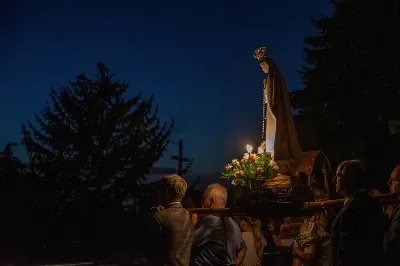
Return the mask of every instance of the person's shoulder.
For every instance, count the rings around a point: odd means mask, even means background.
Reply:
[[[168,209],[163,209],[155,213],[153,216],[154,217],[158,220],[161,220],[172,215],[170,209],[166,208]]]
[[[254,239],[253,238],[253,233],[251,232],[241,232],[242,236],[243,239],[247,241],[250,240]]]
[[[395,213],[394,213],[392,218],[390,219],[394,222],[400,223],[400,206],[399,206],[395,209]]]
[[[212,215],[208,215],[203,217],[202,217],[201,221],[204,223],[215,223],[221,221],[221,218],[217,216]]]
[[[362,206],[371,205],[375,205],[380,202],[379,199],[373,198],[368,191],[359,191],[354,197],[349,206]]]
[[[236,227],[236,225],[239,229],[239,226],[237,222],[233,219],[233,218],[229,217],[224,218],[227,220],[225,221],[229,221],[228,222]]]
[[[371,197],[370,193],[365,192],[361,192],[356,196],[354,201],[347,207],[349,207],[349,211],[355,211],[363,213],[376,215],[382,213],[383,216],[382,206],[380,200],[376,198]]]
[[[212,215],[208,215],[201,218],[198,223],[199,226],[212,227],[218,227],[222,225],[222,221],[221,217],[216,216]]]
[[[232,232],[240,236],[241,239],[242,237],[242,233],[240,228],[238,224],[235,220],[230,217],[227,217],[226,219],[228,223],[229,223],[231,228],[233,228],[234,232]]]
[[[152,216],[156,219],[153,220],[157,220],[160,225],[163,226],[167,224],[184,224],[191,219],[191,216],[189,212],[182,208],[182,209],[173,208],[170,208],[159,211]],[[192,222],[189,223],[192,224]]]
[[[354,205],[350,203],[350,204],[343,206],[343,207],[335,219],[337,222],[342,223],[339,221],[341,221],[345,220],[350,219],[354,220],[353,219],[352,217],[357,213],[359,213],[359,209],[357,205]]]
[[[186,209],[182,208],[168,208],[163,210],[162,210],[156,213],[157,216],[158,214],[158,217],[168,217],[172,216],[180,218],[184,218],[185,217],[190,216],[190,214]]]

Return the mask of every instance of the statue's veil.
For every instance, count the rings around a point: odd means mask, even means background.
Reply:
[[[267,63],[269,68],[268,75],[264,82],[264,100],[266,104],[265,109],[265,132],[266,150],[273,154],[274,160],[278,162],[280,168],[279,172],[283,174],[293,173],[300,161],[301,157],[301,148],[298,140],[293,118],[288,92],[283,74],[271,58],[267,56],[265,47],[261,47],[256,50],[253,56],[258,59],[260,63]]]

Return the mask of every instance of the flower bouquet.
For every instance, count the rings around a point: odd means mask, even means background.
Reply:
[[[231,180],[233,185],[239,185],[249,187],[251,190],[253,181],[258,180],[262,181],[273,178],[277,176],[278,165],[276,163],[272,158],[271,154],[263,150],[260,146],[257,153],[252,153],[252,147],[249,145],[246,146],[248,153],[245,153],[240,161],[237,159],[233,159],[231,163],[226,165],[225,168],[226,172],[222,174],[221,178]]]

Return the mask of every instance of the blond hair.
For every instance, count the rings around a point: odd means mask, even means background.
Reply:
[[[262,228],[261,222],[259,219],[246,216],[240,218],[248,224],[249,224],[252,229],[254,240],[254,246],[256,253],[260,260],[263,256],[263,250],[264,246],[263,245],[263,241],[264,237],[262,233]]]
[[[172,175],[167,175],[163,177],[160,181],[162,188],[166,189],[167,193],[168,193],[172,196],[173,200],[180,201],[182,200],[186,193],[187,189],[187,184],[185,180],[181,177],[175,174],[170,174]]]
[[[325,188],[321,184],[315,183],[311,185],[310,185],[309,189],[313,192],[314,201],[318,201],[327,200],[328,198],[328,194]],[[319,212],[314,213],[315,221],[316,225],[320,228],[325,230],[328,225],[328,218],[325,212],[321,211]]]

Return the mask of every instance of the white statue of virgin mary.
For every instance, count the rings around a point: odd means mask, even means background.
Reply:
[[[288,91],[286,85],[285,80],[280,70],[276,65],[271,58],[267,56],[267,51],[265,47],[260,47],[254,53],[254,57],[258,60],[263,71],[267,76],[264,82],[264,101],[265,105],[263,127],[263,132],[265,139],[266,151],[270,153],[279,166],[279,173],[288,175],[293,174],[299,163],[302,155],[301,148],[298,141],[292,114]]]

